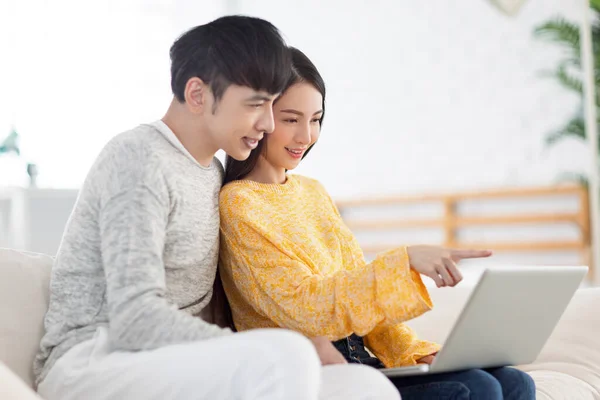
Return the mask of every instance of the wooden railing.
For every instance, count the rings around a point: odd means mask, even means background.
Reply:
[[[484,248],[496,251],[524,251],[529,252],[574,251],[580,253],[580,263],[591,267],[589,206],[587,189],[579,185],[550,187],[510,189],[466,193],[408,196],[375,197],[360,199],[341,200],[336,203],[347,225],[356,233],[392,231],[431,228],[443,230],[443,245],[452,248]],[[468,242],[461,240],[457,232],[461,229],[472,227],[491,228],[501,226],[516,226],[526,224],[549,226],[560,224],[571,224],[578,229],[578,239],[568,240],[540,240],[526,241],[520,240],[496,242]],[[544,202],[557,196],[575,198],[577,202],[577,210],[539,213],[473,216],[461,215],[457,214],[457,207],[462,203],[492,200],[499,203],[503,200],[528,200],[539,199]],[[352,210],[367,208],[406,206],[436,204],[443,206],[443,215],[429,218],[354,218],[350,215]],[[363,251],[367,254],[376,253],[397,245],[392,243],[374,245],[363,245]]]

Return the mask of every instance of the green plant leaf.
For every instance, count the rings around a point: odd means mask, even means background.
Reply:
[[[562,62],[555,71],[540,71],[539,76],[542,77],[556,79],[560,84],[566,88],[576,92],[583,96],[583,83],[580,77],[572,72],[569,72],[576,68],[569,68],[569,65],[572,65],[572,61],[573,60],[569,59]]]
[[[555,181],[559,184],[564,183],[576,183],[585,187],[588,187],[589,181],[586,175],[582,173],[574,172],[562,172]]]
[[[548,146],[552,145],[563,139],[569,137],[573,137],[585,140],[586,137],[585,132],[585,123],[582,115],[577,115],[570,120],[563,128],[548,135],[545,140]]]
[[[580,59],[580,31],[578,25],[567,20],[562,17],[555,17],[555,18],[536,27],[534,31],[534,36],[538,38],[559,44],[574,55],[576,59]]]
[[[556,77],[559,82],[564,86],[579,93],[583,93],[583,84],[581,78],[576,76],[568,71],[565,65],[561,64],[558,68],[556,72]]]
[[[580,26],[561,17],[554,18],[536,27],[533,33],[535,37],[559,45],[565,52],[563,58],[555,69],[542,71],[541,76],[557,80],[562,86],[578,93],[584,100],[582,66],[580,38]],[[600,4],[600,0],[590,0],[590,9],[593,16],[591,23],[592,46],[594,69],[594,78],[596,89],[596,108],[598,119],[597,123],[600,130]],[[546,145],[550,146],[566,138],[574,138],[580,140],[586,140],[584,111],[581,105],[578,112],[563,128],[549,134],[545,139]],[[573,172],[561,174],[558,180],[575,182],[587,186],[588,180],[584,174]],[[600,136],[599,132],[594,133]],[[600,153],[600,144],[598,149]]]

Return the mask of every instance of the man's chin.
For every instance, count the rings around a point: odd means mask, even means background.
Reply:
[[[228,155],[232,158],[237,161],[244,161],[248,159],[251,153],[251,151],[249,150],[247,151],[227,152]]]

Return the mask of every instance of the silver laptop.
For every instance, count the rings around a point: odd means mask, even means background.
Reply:
[[[442,348],[431,365],[420,364],[415,366],[381,369],[384,374],[391,377],[448,372],[473,368],[485,368],[526,364],[533,362],[539,354],[588,271],[588,267],[518,267],[491,269],[485,270],[453,327]]]

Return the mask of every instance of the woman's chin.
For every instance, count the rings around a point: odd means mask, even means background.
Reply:
[[[299,163],[290,163],[290,164],[286,166],[286,170],[289,171],[291,171],[298,167]]]

